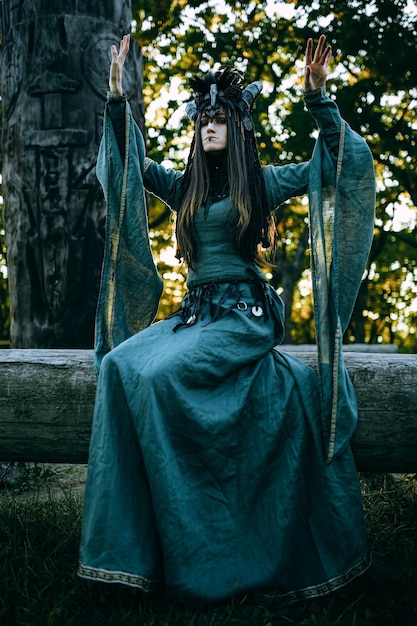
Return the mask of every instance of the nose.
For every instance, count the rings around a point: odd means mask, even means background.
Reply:
[[[208,124],[207,125],[207,130],[209,130],[214,131],[215,129],[214,122],[213,120],[209,120]]]

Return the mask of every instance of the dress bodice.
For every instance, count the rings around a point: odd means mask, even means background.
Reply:
[[[216,281],[244,280],[248,278],[247,268],[250,268],[263,276],[252,262],[244,260],[238,251],[235,240],[236,214],[231,208],[230,198],[226,197],[219,201],[212,204],[207,211],[205,206],[200,207],[196,214],[194,223],[198,242],[198,252],[196,261],[193,266],[188,272],[188,286],[199,284]]]

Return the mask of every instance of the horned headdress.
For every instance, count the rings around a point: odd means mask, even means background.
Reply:
[[[235,118],[238,125],[242,123],[245,130],[249,131],[253,129],[251,114],[253,103],[262,91],[262,85],[258,80],[245,87],[243,77],[236,69],[222,66],[217,71],[210,70],[203,78],[194,78],[189,81],[190,86],[196,94],[195,100],[188,103],[186,107],[186,114],[191,120],[195,121],[198,115],[203,112],[210,117],[213,117],[222,105],[227,107],[234,112]]]

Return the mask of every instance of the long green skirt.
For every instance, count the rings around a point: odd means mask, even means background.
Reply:
[[[234,291],[220,285],[211,293],[206,308],[198,308],[196,319],[177,315],[155,324],[122,343],[103,359],[99,376],[89,460],[82,533],[79,574],[88,579],[124,583],[150,592],[162,585],[171,596],[213,602],[241,593],[258,592],[290,602],[325,594],[345,584],[368,568],[368,549],[359,482],[349,445],[327,465],[316,372],[296,358],[273,349],[282,339],[282,303],[272,289],[267,290],[267,303],[257,301],[249,284],[240,284]]]

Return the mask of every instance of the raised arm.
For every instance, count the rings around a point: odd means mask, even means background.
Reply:
[[[126,96],[123,91],[122,82],[124,65],[130,46],[130,35],[126,35],[121,39],[119,50],[115,44],[111,46],[111,61],[109,77],[109,89],[107,109],[114,131],[122,162],[124,162],[126,145],[125,143],[126,137],[125,123],[126,119]],[[143,182],[147,190],[158,197],[175,211],[177,209],[179,189],[178,183],[183,174],[173,170],[168,170],[145,156],[142,166],[143,170]],[[142,141],[140,132],[138,130],[137,140]]]
[[[328,97],[325,90],[329,64],[332,54],[331,46],[325,46],[326,35],[321,35],[318,41],[315,51],[313,51],[313,41],[310,37],[307,42],[305,57],[304,86],[304,95],[306,104],[310,112],[313,116],[332,154],[336,157],[338,153],[340,132],[342,121],[336,102]]]
[[[332,153],[337,156],[341,123],[341,117],[335,102],[326,95],[324,89],[328,73],[328,68],[332,53],[331,46],[325,46],[325,35],[321,35],[314,52],[312,38],[308,39],[306,46],[304,78],[304,93],[307,106],[315,119]],[[308,189],[310,163],[305,163],[280,166],[266,166],[263,171],[267,190],[268,201],[272,210],[285,201],[292,197],[306,193]]]

